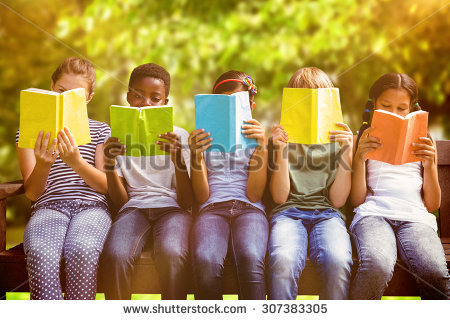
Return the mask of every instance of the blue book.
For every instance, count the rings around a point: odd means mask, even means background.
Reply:
[[[252,118],[249,100],[249,96],[247,90],[229,95],[221,94],[203,94],[195,95],[195,121],[196,129],[205,129],[205,132],[210,132],[212,139],[213,137],[212,146],[205,151],[235,152],[236,150],[241,149],[256,147],[257,145],[256,139],[247,139],[241,132],[244,121]]]

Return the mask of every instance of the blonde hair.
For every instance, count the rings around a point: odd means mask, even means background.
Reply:
[[[334,86],[332,82],[329,78],[325,72],[318,68],[314,67],[307,67],[299,69],[295,72],[289,81],[287,88],[309,88],[313,89],[320,88],[333,88]]]
[[[88,83],[89,95],[93,93],[94,89],[95,89],[96,75],[95,67],[87,60],[76,57],[69,57],[64,60],[58,67],[52,75],[52,80],[54,84],[60,79],[62,75],[66,73],[70,73],[83,76]]]

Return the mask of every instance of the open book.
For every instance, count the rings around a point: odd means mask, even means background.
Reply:
[[[418,111],[410,113],[405,117],[383,110],[375,110],[372,121],[372,126],[374,130],[370,132],[370,136],[377,137],[381,142],[383,146],[374,151],[367,154],[368,159],[376,160],[386,162],[395,165],[419,161],[421,161],[412,154],[413,149],[412,142],[420,143],[419,137],[427,137],[428,112],[422,111]]]
[[[334,130],[344,130],[335,124],[338,122],[343,122],[343,118],[341,108],[338,88],[320,88],[316,89],[300,88],[284,88],[283,92],[281,116],[280,123],[288,134],[289,138],[288,142],[300,144],[319,144],[330,143],[329,136],[329,131]]]
[[[135,157],[161,155],[167,155],[168,153],[159,149],[159,145],[155,145],[157,140],[162,140],[158,135],[173,131],[173,108],[170,106],[149,106],[140,108],[125,106],[120,106],[112,105],[110,109],[111,136],[119,138],[122,144],[126,144],[126,155]]]
[[[229,95],[221,94],[200,94],[195,96],[195,121],[196,129],[205,129],[205,132],[210,132],[213,139],[212,145],[207,151],[233,152],[241,148],[255,147],[257,144],[256,139],[251,139],[245,138],[241,132],[244,121],[252,118],[249,100],[249,96],[247,90]]]
[[[81,88],[66,91],[62,93],[33,88],[20,91],[20,107],[19,148],[34,148],[38,134],[42,131],[51,133],[50,139],[56,138],[59,131],[65,127],[68,127],[78,145],[86,144],[91,142],[85,92],[85,89]]]

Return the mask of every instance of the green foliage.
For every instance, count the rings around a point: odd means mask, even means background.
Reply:
[[[96,65],[98,74],[96,95],[88,107],[92,118],[109,122],[108,105],[123,103],[129,75],[133,67],[146,62],[154,62],[165,66],[172,75],[171,103],[175,108],[175,124],[192,131],[194,124],[194,94],[210,92],[215,79],[223,72],[232,69],[245,71],[255,79],[260,91],[256,100],[255,118],[262,120],[268,129],[279,120],[282,89],[296,70],[304,66],[317,66],[329,74],[340,91],[345,120],[355,132],[360,126],[362,109],[370,86],[382,73],[395,71],[410,74],[419,84],[421,105],[430,112],[430,123],[445,129],[448,139],[450,132],[449,117],[450,111],[450,22],[447,18],[450,13],[450,5],[445,6],[447,2],[434,0],[394,1],[319,0],[311,1],[274,0],[260,1],[191,1],[183,0],[161,1],[129,0],[123,1],[26,1],[5,1],[9,6],[55,37],[51,36],[20,18],[5,7],[0,5],[0,69],[2,73],[0,134],[0,181],[20,178],[14,147],[14,135],[18,125],[18,99],[20,89],[28,87],[49,88],[51,73],[67,55],[80,55],[88,58]]]

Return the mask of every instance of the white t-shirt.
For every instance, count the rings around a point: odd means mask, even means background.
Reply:
[[[368,186],[373,190],[373,194],[368,193],[366,197],[365,202],[354,209],[355,214],[350,229],[364,216],[379,216],[394,220],[415,222],[419,222],[428,225],[437,231],[437,225],[435,216],[427,211],[423,201],[421,193],[423,183],[422,170],[420,162],[407,163],[402,165],[394,165],[374,160],[368,160],[368,169],[367,178]]]
[[[140,208],[180,207],[177,201],[175,169],[174,165],[170,158],[170,155],[159,155],[155,156],[138,157],[126,156],[118,156],[116,169],[119,176],[125,178],[129,200],[120,210],[120,212],[129,207]],[[189,174],[190,168],[190,153],[188,145],[188,134],[186,130],[174,126],[174,132],[180,137],[183,147],[182,154]]]

